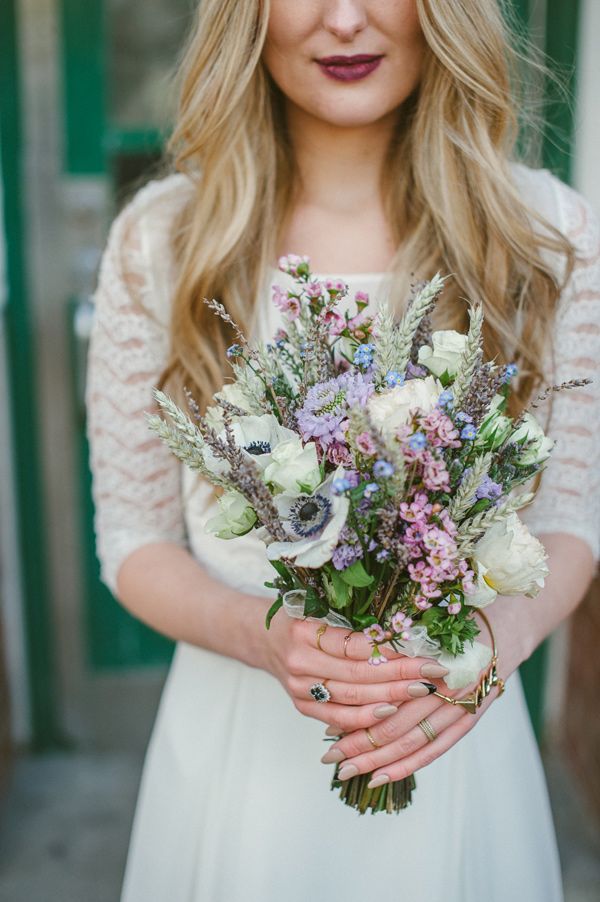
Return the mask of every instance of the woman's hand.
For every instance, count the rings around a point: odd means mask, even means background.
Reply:
[[[372,646],[362,633],[329,626],[318,636],[320,624],[313,620],[297,620],[280,613],[272,622],[268,635],[268,659],[264,667],[279,680],[300,712],[334,726],[337,732],[347,733],[373,726],[397,711],[400,704],[408,700],[428,696],[436,686],[430,680],[444,676],[448,671],[436,662],[426,658],[411,658],[390,652],[388,663],[378,667],[368,663]],[[332,699],[324,704],[312,700],[310,687],[325,680]]]
[[[340,763],[339,779],[346,780],[359,774],[372,773],[371,787],[402,779],[431,763],[456,743],[473,728],[499,694],[495,688],[474,715],[467,712],[463,707],[453,705],[435,696],[414,700],[369,730],[370,737],[380,748],[375,748],[365,730],[358,730],[339,739],[322,758],[323,763]],[[499,653],[501,675],[505,680],[527,656],[527,653],[517,640],[511,626],[511,618],[502,618],[502,608],[494,611],[493,626]],[[472,692],[479,683],[479,679],[470,686],[452,691],[442,687],[443,694],[450,697],[463,698]],[[419,724],[426,718],[436,737],[431,741]],[[489,637],[484,627],[478,641],[489,643]],[[487,615],[492,620],[491,611]]]

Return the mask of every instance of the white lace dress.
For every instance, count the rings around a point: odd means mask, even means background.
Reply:
[[[280,685],[269,674],[180,642],[166,684],[145,763],[122,898],[124,902],[298,902],[329,900],[352,902],[372,897],[419,902],[504,902],[508,899],[553,902],[561,899],[559,866],[543,774],[517,676],[510,679],[505,695],[491,707],[474,730],[435,763],[420,772],[413,806],[398,816],[360,817],[329,791],[331,768],[321,765],[323,725],[298,714]],[[147,430],[142,413],[152,407],[151,391],[167,357],[170,298],[174,277],[168,238],[174,214],[191,188],[179,174],[147,186],[114,222],[102,266],[90,358],[88,400],[98,548],[105,581],[114,589],[118,568],[131,551],[149,542],[166,541],[186,545],[211,573],[244,591],[261,593],[269,573],[262,546],[252,535],[228,543],[206,535],[207,495]],[[536,532],[567,531],[587,542],[597,558],[600,544],[600,381],[555,399],[551,431],[559,443],[528,521]],[[515,168],[527,200],[576,243],[581,258],[560,303],[555,380],[598,376],[600,353],[600,240],[597,222],[584,200],[547,173]],[[265,288],[259,330],[267,337],[276,327],[276,315]],[[351,288],[384,292],[382,278],[350,276]]]

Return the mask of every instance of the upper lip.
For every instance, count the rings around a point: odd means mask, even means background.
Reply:
[[[316,62],[326,65],[353,65],[371,62],[377,59],[381,58],[382,54],[358,54],[354,55],[335,55],[316,59]]]

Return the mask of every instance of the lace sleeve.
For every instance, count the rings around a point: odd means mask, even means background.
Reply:
[[[589,386],[558,393],[553,396],[548,430],[556,445],[542,480],[541,488],[531,508],[523,512],[525,521],[537,533],[567,532],[588,543],[597,561],[600,555],[600,225],[589,204],[575,192],[554,179],[562,221],[561,228],[575,245],[577,256],[575,268],[560,300],[555,329],[553,382],[559,384],[566,380],[589,378],[593,380]]]
[[[152,278],[141,222],[144,212],[144,197],[138,195],[113,223],[101,264],[99,282],[95,297],[95,313],[89,355],[86,396],[95,517],[96,540],[102,579],[115,592],[118,571],[128,554],[149,542],[166,541],[184,544],[185,533],[181,499],[179,464],[161,442],[148,431],[143,412],[154,409],[152,390],[165,363],[168,350],[168,330],[152,310],[165,300],[157,298],[157,287]]]

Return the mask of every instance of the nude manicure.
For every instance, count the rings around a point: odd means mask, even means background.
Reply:
[[[330,726],[326,730],[324,735],[332,737],[331,736],[335,737],[343,735],[343,731],[339,728],[335,726]]]
[[[323,764],[337,763],[341,762],[346,757],[341,749],[330,749],[326,754],[322,756],[321,761]]]
[[[408,695],[414,698],[427,696],[430,692],[425,683],[420,682],[416,682],[410,684],[407,689]]]
[[[376,788],[380,786],[390,782],[389,776],[385,774],[382,774],[373,778],[368,784],[368,788],[371,789]]]
[[[388,704],[377,707],[373,712],[373,715],[378,718],[382,719],[392,715],[398,711],[398,707]]]
[[[358,769],[355,765],[349,764],[340,769],[338,775],[338,779],[343,781],[352,778],[358,774]]]
[[[427,663],[421,666],[420,672],[422,676],[433,678],[439,678],[443,677],[449,673],[449,670],[441,665],[436,663]]]

